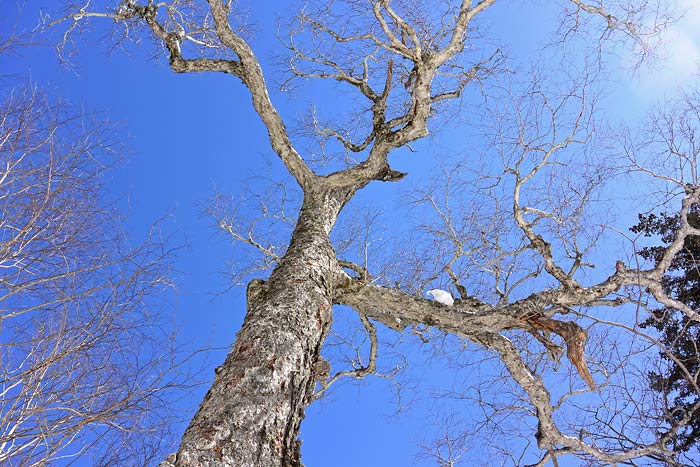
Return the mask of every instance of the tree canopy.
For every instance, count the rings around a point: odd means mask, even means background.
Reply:
[[[644,328],[654,328],[660,333],[660,357],[664,363],[658,369],[650,371],[649,378],[650,388],[662,395],[667,425],[672,426],[687,417],[687,423],[673,436],[672,447],[673,451],[689,451],[698,452],[698,441],[700,437],[700,411],[698,411],[698,397],[697,376],[700,370],[700,355],[698,351],[699,335],[698,322],[670,306],[652,310],[650,317],[640,325]],[[698,267],[699,239],[696,235],[686,238],[682,250],[678,252],[671,264],[662,282],[665,292],[671,297],[686,304],[694,309],[698,309],[700,304],[700,296]],[[657,262],[663,257],[664,246],[671,242],[675,233],[680,227],[680,220],[677,214],[669,215],[663,212],[659,215],[653,214],[640,215],[639,223],[630,230],[648,237],[659,236],[664,244],[660,246],[648,246],[641,249],[639,253],[644,259]],[[699,223],[697,208],[689,214],[689,222],[695,227]]]
[[[696,461],[688,448],[699,400],[658,389],[668,381],[664,358],[679,366],[683,389],[696,390],[694,365],[676,355],[664,328],[650,326],[661,305],[687,324],[699,321],[694,302],[670,285],[679,256],[700,231],[691,220],[700,200],[696,155],[697,96],[690,91],[668,108],[652,109],[640,123],[606,103],[620,68],[634,71],[654,59],[683,12],[669,1],[565,0],[554,2],[375,0],[308,1],[281,15],[273,41],[259,41],[255,25],[270,20],[266,5],[232,1],[128,0],[64,5],[44,15],[44,24],[57,41],[60,58],[70,61],[74,51],[94,52],[92,27],[111,49],[139,50],[141,44],[195,89],[197,79],[223,86],[204,113],[180,113],[191,121],[190,165],[234,162],[228,170],[252,163],[256,173],[251,186],[220,190],[203,209],[219,231],[250,253],[235,252],[231,284],[246,286],[246,316],[223,363],[216,367],[209,390],[173,452],[161,466],[302,466],[302,421],[310,404],[335,391],[340,382],[380,376],[394,383],[398,396],[410,388],[401,373],[420,349],[431,348],[434,364],[456,372],[451,387],[432,391],[429,398],[442,414],[440,436],[423,442],[426,459],[438,465],[493,463],[493,458],[506,465],[680,465]],[[662,247],[645,250],[644,235],[652,233],[661,212],[676,220]],[[244,108],[252,110],[263,131],[249,147],[244,134],[231,139]],[[527,35],[508,29],[514,10],[532,20]],[[259,163],[251,149],[265,146],[276,157],[271,170]],[[628,233],[626,220],[639,211],[652,227]],[[429,300],[426,291],[448,292],[455,300]],[[377,193],[395,186],[395,205]],[[224,156],[214,160],[208,150],[215,140]],[[449,156],[438,153],[436,140],[451,148]],[[183,93],[164,96],[163,101],[185,101]],[[536,45],[522,46],[528,33],[538,38]]]

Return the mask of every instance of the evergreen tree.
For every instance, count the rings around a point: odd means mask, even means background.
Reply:
[[[676,452],[686,452],[692,449],[697,450],[700,437],[700,393],[698,389],[700,366],[700,322],[689,319],[687,315],[677,309],[666,307],[652,311],[652,316],[642,323],[642,327],[656,329],[660,334],[659,339],[668,351],[660,353],[662,364],[659,371],[650,371],[649,376],[650,388],[662,395],[666,401],[667,423],[673,425],[689,414],[691,420],[676,434],[670,447]],[[695,310],[700,309],[700,236],[687,236],[684,247],[676,256],[662,282],[663,289],[669,296],[686,304]],[[659,236],[664,245],[642,248],[640,254],[643,258],[658,263],[662,256],[667,245],[673,241],[676,232],[680,227],[678,215],[663,214],[639,215],[639,223],[630,229],[633,233],[641,233],[646,237]],[[700,226],[700,209],[695,207],[688,217],[690,224],[694,227]]]

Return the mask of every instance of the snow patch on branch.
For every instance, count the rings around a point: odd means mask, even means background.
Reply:
[[[439,289],[433,289],[425,293],[429,296],[434,300],[445,305],[450,306],[454,305],[454,299],[450,293],[446,291]]]

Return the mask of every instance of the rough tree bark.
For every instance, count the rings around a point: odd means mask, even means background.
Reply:
[[[338,281],[339,267],[328,238],[330,230],[347,198],[345,194],[327,190],[316,190],[307,194],[287,253],[266,282],[254,281],[248,286],[248,313],[231,352],[222,366],[217,369],[215,380],[183,438],[182,445],[174,461],[176,465],[202,465],[215,466],[244,465],[301,466],[298,433],[305,409],[312,399],[317,380],[324,376],[318,372],[324,367],[320,351],[331,322],[330,288]]]
[[[111,11],[96,12],[87,7],[53,23],[68,23],[72,29],[89,17],[108,17],[130,29],[135,24],[145,25],[166,49],[172,70],[179,73],[216,72],[237,76],[251,93],[252,104],[267,128],[271,146],[304,192],[304,201],[289,247],[267,281],[254,280],[248,287],[248,312],[230,355],[216,373],[215,381],[184,435],[179,451],[162,464],[182,467],[273,466],[300,467],[298,432],[306,408],[313,399],[316,382],[327,378],[327,365],[319,353],[332,321],[332,304],[348,304],[362,315],[399,332],[419,323],[461,336],[496,353],[528,397],[538,420],[537,444],[545,453],[540,466],[559,453],[580,453],[610,464],[651,454],[667,455],[664,435],[653,442],[620,452],[609,452],[582,438],[565,434],[553,418],[553,401],[541,377],[532,374],[517,348],[503,332],[522,328],[548,347],[556,347],[546,336],[551,332],[559,335],[578,374],[592,389],[596,386],[585,360],[586,331],[573,320],[556,319],[574,307],[617,306],[627,300],[610,296],[626,286],[648,288],[657,300],[695,315],[693,311],[666,296],[658,283],[686,235],[700,234],[686,222],[659,265],[647,271],[620,267],[599,283],[584,286],[574,277],[580,265],[579,257],[569,269],[560,265],[550,243],[537,232],[536,212],[520,200],[520,188],[548,163],[548,157],[577,140],[578,119],[570,136],[546,148],[541,163],[526,171],[518,162],[506,172],[515,179],[512,213],[528,248],[540,256],[544,270],[557,285],[512,302],[505,298],[495,304],[465,295],[450,308],[396,289],[371,284],[362,268],[339,261],[328,238],[341,210],[357,191],[373,181],[398,181],[405,175],[389,167],[389,153],[429,134],[427,124],[437,102],[459,97],[467,84],[491,72],[499,53],[488,53],[485,59],[465,66],[456,60],[471,38],[467,28],[480,13],[495,4],[496,0],[446,2],[446,11],[433,36],[407,20],[386,0],[349,3],[366,10],[371,26],[365,31],[341,33],[306,15],[300,21],[338,46],[364,44],[367,54],[354,68],[341,65],[318,49],[314,57],[290,45],[297,60],[312,63],[311,69],[294,68],[292,73],[305,78],[333,79],[349,85],[368,101],[372,117],[367,138],[360,142],[351,141],[339,132],[324,128],[324,134],[337,140],[348,152],[367,155],[363,162],[323,176],[313,171],[294,147],[281,118],[270,100],[260,64],[247,42],[233,29],[231,2],[208,0],[204,13],[187,16],[181,2],[144,3],[127,0]],[[605,9],[601,1],[592,6],[579,0],[571,0],[572,32],[585,14],[599,21],[608,36],[620,31],[638,41],[643,37],[635,16],[640,10],[623,5],[617,13]],[[204,44],[221,54],[188,58],[185,47]],[[685,217],[691,204],[700,202],[700,190],[690,190],[680,215]],[[210,17],[214,25],[204,22],[196,29],[188,19]],[[404,92],[400,106],[389,97]],[[466,290],[454,277],[458,290]]]

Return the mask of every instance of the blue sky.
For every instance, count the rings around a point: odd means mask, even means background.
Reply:
[[[27,48],[10,57],[0,57],[0,71],[29,76],[33,82],[76,106],[97,112],[117,123],[130,151],[129,162],[107,180],[108,189],[127,215],[127,228],[136,239],[145,235],[152,223],[167,214],[166,224],[178,241],[186,241],[191,248],[178,259],[178,291],[169,301],[183,340],[195,346],[225,347],[231,343],[245,313],[244,289],[238,288],[227,291],[226,266],[235,251],[228,240],[214,229],[211,220],[203,216],[201,206],[211,195],[214,187],[224,192],[239,193],[242,185],[250,182],[251,175],[267,170],[282,177],[281,168],[270,151],[263,126],[251,108],[249,95],[237,79],[223,75],[174,75],[163,58],[153,59],[147,40],[141,45],[128,44],[107,56],[93,36],[79,44],[74,70],[60,66],[48,36],[49,45]],[[416,457],[416,443],[431,428],[431,400],[423,394],[406,412],[394,416],[393,392],[387,382],[370,377],[362,383],[341,385],[325,400],[310,407],[302,427],[303,458],[307,466],[434,465]],[[639,116],[657,99],[694,79],[700,57],[700,8],[666,35],[668,58],[653,69],[642,67],[635,77],[622,70],[627,58],[618,56],[620,70],[604,104],[613,118]],[[543,3],[505,2],[491,13],[494,34],[510,44],[512,54],[528,58],[539,46],[538,38],[547,27],[537,27]],[[454,146],[461,143],[457,131],[445,131],[416,145],[419,154],[404,152],[394,158],[396,169],[409,171],[408,185],[435,166],[436,155],[454,151]],[[262,1],[251,6],[251,16],[258,27],[253,44],[267,72],[273,73],[271,52],[277,45],[275,15],[284,13],[287,1]],[[417,340],[409,337],[404,348],[420,362],[409,376],[429,383],[455,384],[455,377],[446,366],[430,357],[430,349],[414,345]],[[310,102],[322,107],[337,97],[304,89],[292,97],[275,91],[271,96],[285,118],[294,118]],[[391,211],[403,188],[399,184],[372,186],[361,198],[381,201],[384,212]],[[21,29],[39,22],[38,1],[22,7]],[[14,25],[18,10],[14,2],[3,2],[1,29]],[[226,354],[225,349],[210,353],[203,373],[210,376]],[[205,388],[193,397],[197,402],[188,409],[193,414]],[[683,0],[689,8],[693,0]],[[387,214],[383,222],[392,223]]]

